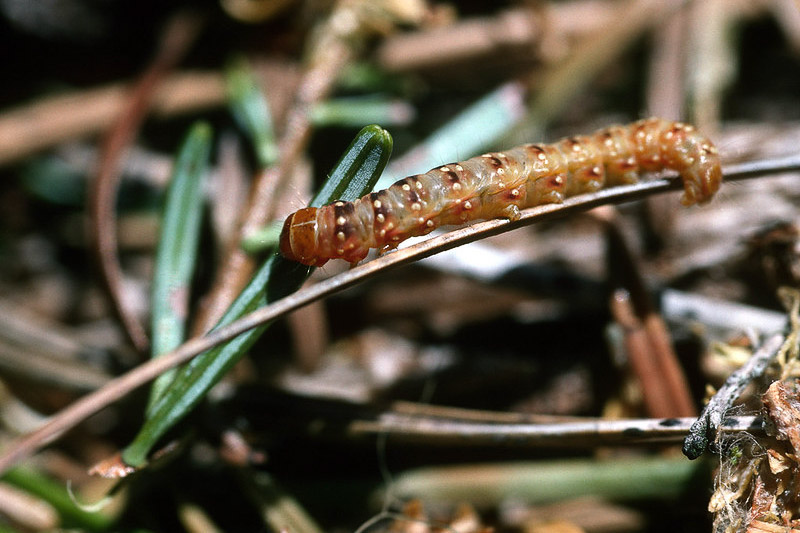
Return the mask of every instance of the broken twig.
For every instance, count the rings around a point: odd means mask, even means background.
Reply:
[[[716,439],[716,433],[722,424],[725,413],[732,405],[749,383],[763,374],[771,362],[779,352],[785,338],[782,334],[776,334],[768,339],[752,356],[744,366],[730,375],[724,384],[708,403],[697,420],[692,426],[689,434],[684,441],[683,452],[689,459],[695,459],[701,456],[709,446],[711,441]]]

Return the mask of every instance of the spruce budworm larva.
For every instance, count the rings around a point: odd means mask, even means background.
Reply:
[[[515,220],[522,209],[548,203],[560,203],[566,197],[595,191],[604,187],[636,183],[643,172],[674,170],[681,175],[684,187],[682,202],[685,206],[709,201],[719,187],[722,177],[719,155],[713,144],[690,125],[651,117],[625,126],[615,125],[600,130],[591,135],[570,137],[551,144],[527,144],[502,152],[488,153],[462,162],[447,164],[426,173],[403,178],[385,190],[371,193],[353,202],[338,202],[317,208],[303,208],[286,218],[280,240],[280,251],[286,258],[309,265],[320,266],[329,260],[339,258],[355,264],[365,258],[371,248],[392,248],[409,237],[427,234],[437,227],[502,217]]]

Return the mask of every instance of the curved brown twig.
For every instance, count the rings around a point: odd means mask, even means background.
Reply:
[[[277,203],[306,147],[314,128],[308,110],[326,98],[330,93],[340,72],[352,61],[362,41],[351,35],[346,38],[336,38],[337,34],[327,27],[338,16],[339,10],[335,7],[321,31],[334,36],[312,48],[295,96],[283,126],[283,134],[278,145],[279,161],[273,167],[261,170],[256,176],[248,194],[248,200],[241,220],[238,237],[229,244],[206,302],[194,324],[192,331],[196,334],[202,334],[210,330],[222,317],[228,307],[247,284],[256,266],[254,259],[240,245],[241,240],[258,230],[275,217]],[[364,22],[356,18],[356,25],[360,26]],[[351,30],[357,34],[361,31],[357,29]]]
[[[117,253],[115,204],[120,175],[119,167],[125,151],[133,141],[155,96],[157,88],[165,76],[186,52],[197,34],[200,26],[198,18],[194,14],[182,13],[174,18],[164,32],[160,48],[155,59],[133,88],[129,102],[106,136],[101,150],[97,172],[91,185],[89,205],[90,225],[100,271],[115,310],[123,324],[125,330],[135,348],[142,353],[147,349],[149,342],[146,332],[125,296],[122,284],[123,276]]]
[[[383,256],[301,290],[272,304],[259,309],[203,337],[191,339],[173,351],[144,363],[110,382],[102,388],[83,397],[55,415],[41,428],[10,443],[0,457],[0,474],[94,413],[166,371],[188,361],[198,354],[233,338],[246,331],[273,320],[316,300],[346,289],[373,276],[461,245],[538,222],[552,219],[606,204],[615,204],[682,188],[681,181],[677,176],[612,188],[569,198],[564,203],[539,206],[523,211],[519,220],[513,221],[498,219],[481,222],[432,238],[420,243]],[[769,174],[775,174],[800,170],[800,156],[781,159],[758,161],[727,167],[725,173],[727,182]]]

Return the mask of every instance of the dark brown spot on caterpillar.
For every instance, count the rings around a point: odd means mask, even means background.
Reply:
[[[456,172],[448,168],[446,171],[443,171],[443,174],[448,180],[451,184],[460,182],[461,179]]]

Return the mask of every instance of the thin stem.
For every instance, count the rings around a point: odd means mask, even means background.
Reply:
[[[587,419],[546,423],[499,423],[412,415],[397,413],[385,413],[376,421],[355,421],[350,426],[350,431],[355,434],[385,434],[394,439],[398,438],[442,445],[496,445],[535,447],[552,447],[577,446],[587,448],[598,446],[681,442],[696,419],[692,417],[674,418],[623,419],[619,420]],[[722,429],[727,432],[764,433],[760,418],[751,415],[727,418]]]

